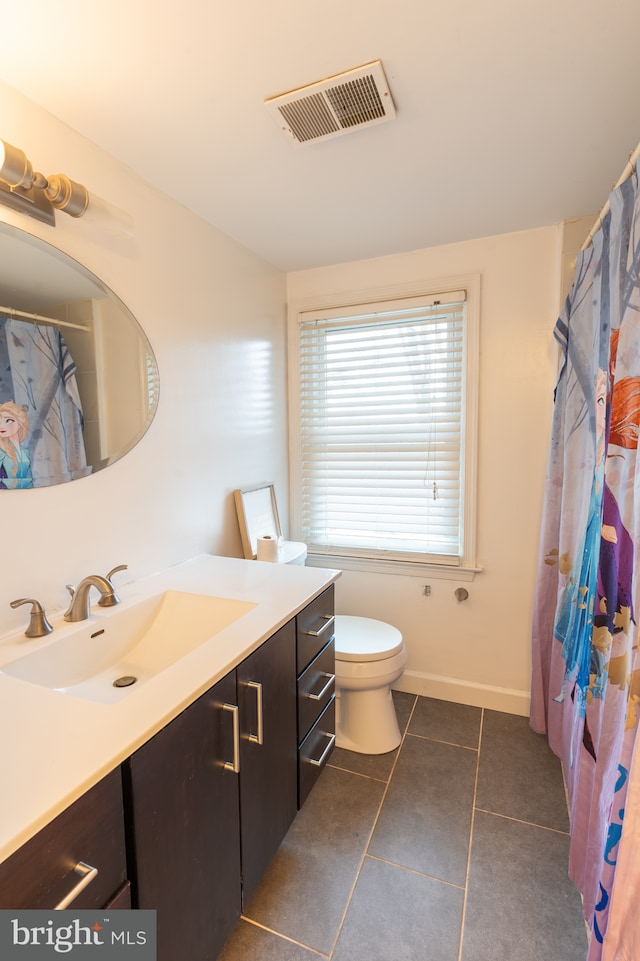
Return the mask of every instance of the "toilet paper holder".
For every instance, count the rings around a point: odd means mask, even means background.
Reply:
[[[469,593],[467,589],[460,587],[453,592],[458,602],[464,601],[469,598]]]

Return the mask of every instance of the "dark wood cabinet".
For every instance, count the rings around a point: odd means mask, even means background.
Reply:
[[[297,672],[299,676],[323,648],[334,636],[335,593],[334,586],[331,585],[303,609],[296,617],[296,634]]]
[[[328,757],[334,740],[334,699],[333,585],[227,675],[0,866],[0,908],[59,908],[71,891],[73,908],[137,908],[157,910],[158,961],[214,961],[225,943]],[[88,884],[78,885],[94,866]]]
[[[195,961],[214,961],[240,914],[239,786],[233,752],[237,756],[237,714],[235,673],[231,673],[212,688],[136,752],[125,764],[125,797],[129,814],[131,865],[134,906],[157,910],[158,961],[173,961],[183,957]]]
[[[292,620],[251,655],[237,669],[238,701],[240,712],[241,745],[240,750],[240,778],[242,897],[246,905],[297,813],[296,673],[295,650],[295,628]]]
[[[134,907],[157,909],[158,961],[188,957],[190,961],[214,961],[239,917],[242,903],[248,901],[296,814],[297,756],[296,725],[295,632],[293,621],[281,629],[248,658],[135,753],[125,764],[125,798],[130,817],[131,874]]]
[[[126,882],[126,863],[121,774],[119,768],[105,777],[27,842],[0,865],[0,909],[51,909],[64,906],[75,909],[101,908],[110,903]]]
[[[332,697],[329,703],[300,745],[299,750],[299,806],[303,805],[315,784],[333,749],[335,742],[335,697]]]
[[[334,748],[335,742],[335,641],[334,588],[332,584],[296,616],[297,703],[298,759],[298,806],[302,807]]]

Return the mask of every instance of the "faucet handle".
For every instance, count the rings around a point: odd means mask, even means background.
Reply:
[[[44,610],[41,604],[38,600],[30,598],[21,598],[10,602],[10,606],[14,609],[24,604],[30,603],[32,606],[29,625],[25,631],[25,636],[30,637],[42,637],[52,632],[53,628],[48,621]]]
[[[70,614],[72,608],[75,591],[75,586],[70,584],[66,584],[65,586],[70,596],[69,608],[65,611],[64,618],[67,619],[67,615]]]
[[[106,582],[110,585],[111,591],[109,594],[102,594],[97,604],[102,607],[109,607],[114,606],[120,603],[120,600],[116,592],[113,584],[111,580],[112,576],[116,573],[128,569],[128,565],[124,564],[114,567],[105,577]]]

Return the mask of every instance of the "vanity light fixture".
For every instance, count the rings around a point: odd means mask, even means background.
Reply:
[[[75,218],[80,218],[97,223],[105,231],[119,235],[130,236],[133,231],[133,220],[127,213],[91,194],[83,185],[72,180],[64,174],[56,174],[46,177],[35,170],[24,152],[18,148],[0,139],[0,203],[51,225],[55,227],[55,210],[60,210]]]

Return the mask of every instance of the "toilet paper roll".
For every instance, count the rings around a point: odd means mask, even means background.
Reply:
[[[266,536],[257,539],[257,559],[263,561],[274,562],[278,561],[278,540],[267,535]]]

